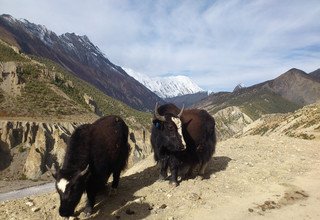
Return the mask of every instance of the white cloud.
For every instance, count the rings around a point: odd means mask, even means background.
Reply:
[[[108,57],[115,64],[128,67],[151,76],[157,76],[170,73],[177,74],[185,73],[201,86],[214,91],[221,90],[232,90],[235,85],[241,82],[248,85],[270,79],[293,67],[299,68],[308,72],[319,68],[320,48],[320,3],[316,0],[303,1],[293,0],[276,1],[272,0],[243,1],[239,0],[227,1],[222,0],[212,1],[159,1],[125,1],[107,0],[81,1],[71,0],[67,1],[33,0],[26,1],[8,0],[0,0],[0,13],[8,13],[18,18],[25,18],[35,23],[43,24],[57,33],[74,32],[81,35],[86,34]]]

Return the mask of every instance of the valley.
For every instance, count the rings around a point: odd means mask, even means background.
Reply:
[[[231,92],[217,92],[209,94],[185,76],[171,76],[160,78],[152,78],[114,64],[85,35],[81,36],[71,33],[57,34],[42,25],[34,24],[26,20],[18,20],[9,15],[0,15],[0,22],[0,219],[61,219],[58,214],[59,200],[58,194],[53,190],[53,179],[45,166],[51,167],[56,163],[61,165],[72,133],[80,125],[93,122],[104,115],[117,115],[124,119],[129,128],[129,142],[131,149],[127,168],[122,175],[117,195],[109,197],[107,190],[101,194],[92,216],[86,217],[82,211],[85,204],[85,195],[77,208],[76,219],[165,219],[169,220],[184,219],[320,219],[320,193],[318,189],[320,182],[320,91],[319,68],[309,74],[294,67],[272,79],[246,87],[239,85]],[[167,181],[158,181],[159,167],[154,161],[150,139],[154,105],[171,102],[180,107],[204,109],[215,118],[216,132],[218,138],[217,149],[207,168],[204,179],[194,176],[188,179],[182,179],[179,186],[175,188],[169,185]]]

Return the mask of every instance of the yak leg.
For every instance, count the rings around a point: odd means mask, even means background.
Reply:
[[[119,184],[120,175],[121,171],[117,170],[118,171],[113,172],[113,178],[112,185],[109,195],[116,195],[117,191],[117,188]]]
[[[201,162],[201,163],[198,175],[201,179],[206,178],[204,176],[205,170],[207,166],[207,162]]]
[[[84,212],[85,212],[86,215],[89,216],[92,214],[93,208],[95,204],[95,199],[97,192],[97,181],[93,178],[89,177],[89,179],[87,183],[86,189],[87,195],[87,200]]]
[[[179,184],[177,179],[178,177],[178,169],[177,167],[175,168],[170,169],[171,173],[171,178],[169,183],[174,186],[178,186]]]
[[[206,162],[202,162],[199,172],[200,173],[198,174],[203,176],[206,168],[207,167],[207,163]]]
[[[171,178],[169,183],[174,186],[175,186],[175,187],[179,185],[178,180],[178,169],[179,161],[176,160],[176,158],[170,158],[169,165],[170,166]]]
[[[166,159],[162,159],[160,162],[160,171],[159,180],[161,181],[166,179],[167,178],[168,162],[168,158],[164,158]]]
[[[191,165],[190,165],[186,174],[185,175],[186,180],[187,179],[192,177],[193,171],[195,167],[195,165],[193,164]]]

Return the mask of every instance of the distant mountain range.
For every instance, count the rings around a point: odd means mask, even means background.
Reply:
[[[293,68],[274,79],[248,87],[235,89],[234,92],[224,92],[214,93],[210,95],[196,104],[195,107],[207,109],[209,111],[214,114],[220,110],[230,106],[239,106],[250,118],[255,119],[259,118],[261,115],[269,113],[276,113],[292,111],[297,109],[302,106],[316,102],[320,100],[320,80],[315,76],[318,72],[316,71],[311,74],[307,74],[301,70]]]
[[[204,92],[205,91],[201,88],[188,77],[186,76],[178,76],[156,77],[150,77],[144,74],[140,73],[128,68],[123,68],[127,73],[141,83],[160,97],[163,98],[170,98],[178,96],[180,96],[188,94],[192,94],[200,92]]]
[[[41,57],[47,58],[56,62],[73,73],[76,76],[88,82],[106,94],[121,101],[138,110],[152,110],[156,102],[162,102],[162,99],[136,80],[128,75],[122,68],[110,62],[102,52],[89,40],[87,36],[79,36],[73,33],[67,33],[59,36],[42,25],[37,25],[25,20],[18,20],[9,15],[0,15],[0,38],[4,41],[18,48],[21,52]]]

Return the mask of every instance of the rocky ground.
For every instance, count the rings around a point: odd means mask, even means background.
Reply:
[[[282,136],[271,136],[267,137],[255,136],[247,136],[237,139],[233,138],[218,143],[217,152],[207,168],[207,179],[196,178],[182,181],[179,187],[174,188],[168,184],[168,181],[162,182],[157,181],[158,170],[153,160],[152,156],[130,168],[121,179],[118,195],[111,197],[101,195],[100,203],[95,206],[95,213],[88,219],[320,219],[320,193],[318,189],[320,185],[320,157],[319,153],[320,141],[316,140],[304,140]],[[50,193],[41,195],[0,203],[0,219],[60,219],[58,214],[59,200],[57,193]],[[77,218],[83,219],[84,198],[77,208]]]

